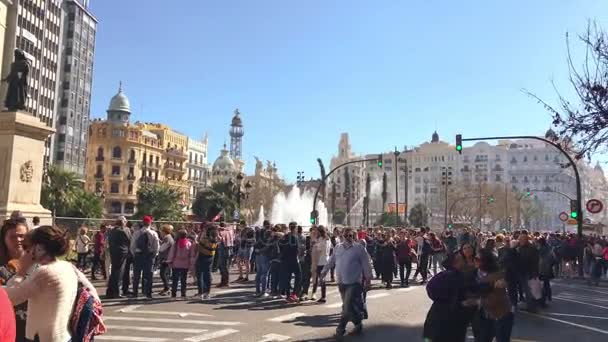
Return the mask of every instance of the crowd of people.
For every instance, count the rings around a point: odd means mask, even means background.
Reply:
[[[578,237],[571,234],[528,232],[524,230],[511,232],[481,232],[468,229],[434,232],[427,228],[334,228],[331,232],[323,226],[313,226],[306,232],[296,223],[273,225],[266,220],[261,227],[251,227],[242,222],[238,224],[211,223],[175,228],[168,224],[155,225],[151,216],[146,216],[134,225],[122,216],[112,224],[103,224],[93,235],[83,226],[72,239],[66,231],[48,225],[29,229],[25,218],[15,217],[5,222],[0,233],[0,305],[9,306],[15,318],[16,341],[68,341],[73,332],[68,328],[79,286],[87,288],[94,298],[99,298],[84,273],[94,280],[102,276],[106,281],[106,298],[153,296],[185,297],[190,275],[196,285],[198,298],[204,302],[212,295],[212,274],[219,272],[218,289],[250,281],[255,284],[255,296],[279,298],[294,304],[308,301],[327,302],[327,283],[334,281],[342,298],[342,313],[336,335],[339,339],[345,334],[347,322],[353,322],[356,334],[362,331],[362,322],[367,316],[365,297],[373,280],[387,289],[425,283],[429,298],[433,301],[424,326],[424,337],[432,341],[465,341],[467,327],[471,326],[477,341],[509,341],[515,311],[520,310],[538,311],[551,301],[551,279],[558,276],[575,277],[581,269],[593,285],[606,275],[608,264],[608,242],[605,237]],[[60,259],[73,246],[77,255],[74,265]],[[156,270],[163,285],[159,292],[153,293],[153,280]],[[231,283],[229,276],[232,267],[238,272],[238,278]]]

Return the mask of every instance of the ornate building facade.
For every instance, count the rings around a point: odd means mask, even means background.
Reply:
[[[188,137],[188,174],[187,178],[190,183],[190,199],[194,200],[199,191],[211,185],[211,168],[208,163],[208,136],[205,134],[204,138],[199,141]]]
[[[187,167],[187,137],[162,124],[148,123],[130,123],[131,110],[129,100],[120,88],[118,93],[111,99],[107,114],[106,120],[94,120],[89,127],[89,139],[87,147],[87,158],[85,184],[86,190],[97,194],[104,199],[105,214],[114,215],[131,215],[136,212],[137,192],[141,186],[151,183],[164,182],[183,191],[183,202],[188,200],[189,184],[185,178]]]

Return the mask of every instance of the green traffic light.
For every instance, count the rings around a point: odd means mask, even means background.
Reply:
[[[526,196],[529,197],[531,196],[531,192],[526,192]]]
[[[383,166],[383,162],[382,161],[378,161],[378,166],[381,167]]]
[[[457,145],[456,148],[457,151],[461,151],[462,150],[462,146],[461,145]]]
[[[570,216],[572,217],[570,218],[576,219],[578,217],[578,213],[576,211],[572,211]]]

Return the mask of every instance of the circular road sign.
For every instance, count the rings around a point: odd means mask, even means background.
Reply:
[[[565,212],[561,212],[559,215],[559,219],[563,222],[564,222],[568,221],[569,217],[569,215]]]
[[[586,208],[590,213],[595,214],[600,213],[603,209],[603,204],[600,200],[594,199],[590,199],[586,204]]]

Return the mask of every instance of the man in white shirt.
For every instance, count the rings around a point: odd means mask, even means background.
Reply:
[[[153,269],[154,261],[159,252],[160,247],[160,243],[158,235],[151,227],[152,221],[152,217],[144,215],[142,227],[134,232],[131,242],[131,252],[134,258],[133,263],[134,274],[133,277],[133,287],[134,297],[138,296],[139,285],[140,277],[142,280],[142,293],[148,298],[152,298],[152,287]]]

